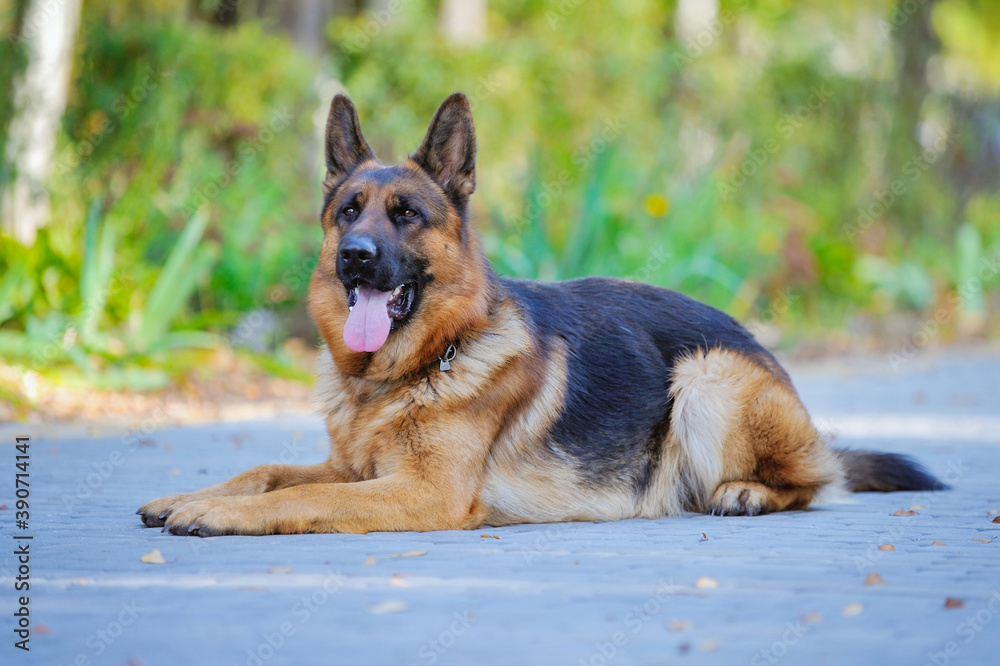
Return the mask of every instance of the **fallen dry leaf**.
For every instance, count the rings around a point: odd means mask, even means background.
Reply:
[[[363,565],[366,566],[375,566],[377,562],[376,563],[376,558],[372,555],[371,555],[364,561]]]
[[[691,621],[684,619],[672,619],[666,626],[671,630],[677,632],[682,632],[687,631],[693,628],[693,624]]]
[[[864,585],[869,586],[881,585],[885,585],[885,580],[878,574],[873,572],[869,573],[864,582]]]
[[[49,635],[52,633],[50,628],[46,625],[42,624],[36,624],[32,629],[35,634],[40,635]]]
[[[390,585],[398,587],[412,587],[412,585],[409,581],[405,580],[403,576],[397,573],[393,575],[390,579]]]
[[[165,564],[166,562],[162,555],[161,551],[159,549],[155,549],[149,553],[142,556],[140,560],[144,563],[155,564]]]
[[[268,571],[268,573],[275,574],[286,574],[290,573],[294,571],[294,567],[280,566],[271,567]]]
[[[400,601],[385,601],[367,609],[367,612],[374,615],[383,614],[399,613],[407,610],[406,604]]]
[[[709,540],[706,534],[707,533],[701,533],[701,538],[699,542],[705,542]]]
[[[944,607],[947,609],[959,608],[963,608],[965,605],[964,601],[956,598],[948,597],[945,601]]]
[[[987,512],[988,517],[989,516],[994,516],[998,514],[1000,512],[996,511],[998,510],[992,509]]]
[[[5,504],[1,505],[0,506],[0,510],[4,510],[8,509],[8,506]]]
[[[933,542],[932,540],[931,546],[944,546],[947,545],[943,542],[938,540],[934,540]]]
[[[1000,523],[1000,516],[996,516],[992,521],[992,523]]]
[[[986,544],[991,543],[993,539],[983,538],[973,538],[972,540],[976,542]]]
[[[698,647],[699,651],[704,652],[712,652],[716,651],[720,649],[722,644],[719,640],[715,639],[706,639],[701,642]]]
[[[890,544],[883,544],[878,547],[880,551],[895,551],[894,545]]]
[[[923,510],[926,508],[920,505],[911,505],[910,509],[916,511]]]
[[[858,602],[852,602],[845,606],[841,611],[841,615],[847,617],[856,616],[862,614],[864,608],[862,604]]]
[[[390,558],[411,557],[424,556],[428,551],[406,551],[408,552],[394,554],[389,556]]]
[[[823,618],[822,613],[818,612],[813,612],[806,614],[802,615],[799,619],[801,623],[806,625],[819,623]]]
[[[900,516],[907,517],[915,515],[915,512],[912,510],[907,510],[899,509],[891,515],[896,516]]]
[[[486,538],[501,539],[501,537],[496,535],[486,534],[480,534],[481,538]]]
[[[699,578],[696,582],[696,587],[700,589],[714,589],[718,588],[718,581],[712,578],[703,576]]]

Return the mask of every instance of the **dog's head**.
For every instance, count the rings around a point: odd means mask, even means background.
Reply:
[[[442,353],[465,329],[484,326],[488,301],[488,270],[477,235],[468,227],[468,199],[475,189],[475,135],[469,102],[462,93],[455,93],[440,106],[419,149],[402,164],[387,167],[379,164],[362,134],[356,109],[346,96],[337,95],[331,104],[325,142],[327,173],[323,184],[324,202],[321,218],[325,238],[310,286],[310,311],[340,370],[353,374],[399,376],[426,366]]]

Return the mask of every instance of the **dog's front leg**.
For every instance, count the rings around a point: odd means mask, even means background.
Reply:
[[[215,498],[238,496],[253,496],[303,484],[338,483],[348,481],[347,477],[327,462],[313,465],[294,465],[274,464],[258,466],[225,482],[192,492],[165,496],[146,503],[137,511],[146,527],[163,526],[167,518],[179,507],[187,503]]]
[[[193,501],[180,506],[167,518],[164,530],[181,535],[214,536],[228,534],[259,535],[267,534],[392,531],[421,531],[474,528],[481,522],[474,509],[473,491],[468,484],[458,487],[418,481],[406,475],[398,474],[366,481],[350,483],[324,483],[301,485],[254,496],[235,496]]]

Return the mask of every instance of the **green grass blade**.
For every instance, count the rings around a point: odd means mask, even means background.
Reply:
[[[198,277],[202,272],[210,268],[215,259],[215,253],[208,247],[198,245],[207,224],[207,217],[199,211],[190,220],[170,254],[143,307],[140,327],[137,340],[140,352],[155,345],[156,339],[166,333],[172,321],[180,314],[196,286]]]
[[[80,284],[80,295],[86,311],[86,304],[93,301],[98,289],[97,285],[98,279],[97,254],[99,215],[99,207],[98,202],[95,197],[90,204],[84,227],[84,249],[81,267]]]
[[[982,317],[985,312],[985,297],[983,288],[972,288],[977,284],[983,284],[977,277],[977,273],[982,265],[983,255],[982,242],[979,233],[975,227],[967,223],[959,227],[956,238],[957,280],[957,286],[960,296],[960,307],[965,316]]]
[[[25,279],[27,271],[28,259],[26,253],[13,260],[13,262],[4,273],[0,281],[0,325],[15,315],[15,311],[11,304],[12,295],[21,282]]]
[[[79,324],[82,344],[92,348],[96,342],[97,325],[105,309],[109,292],[109,286],[115,263],[115,248],[117,237],[115,227],[105,223],[100,231],[100,237],[95,246],[93,238],[96,230],[96,222],[90,221],[96,218],[96,200],[88,217],[87,240],[85,244],[84,266],[82,272],[85,277],[86,288],[81,288],[82,309]]]
[[[602,200],[609,188],[609,168],[612,149],[610,144],[606,149],[596,155],[590,169],[584,190],[580,212],[574,223],[575,227],[569,235],[569,243],[560,260],[559,278],[566,279],[591,273],[587,258],[600,247],[599,243],[601,232],[606,230],[608,220],[602,204]]]

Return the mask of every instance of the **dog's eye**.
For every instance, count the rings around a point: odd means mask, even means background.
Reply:
[[[398,216],[405,221],[412,221],[417,218],[419,214],[416,210],[409,208],[406,209]]]
[[[342,209],[341,214],[348,217],[352,217],[357,214],[357,209],[353,206],[346,206]]]

